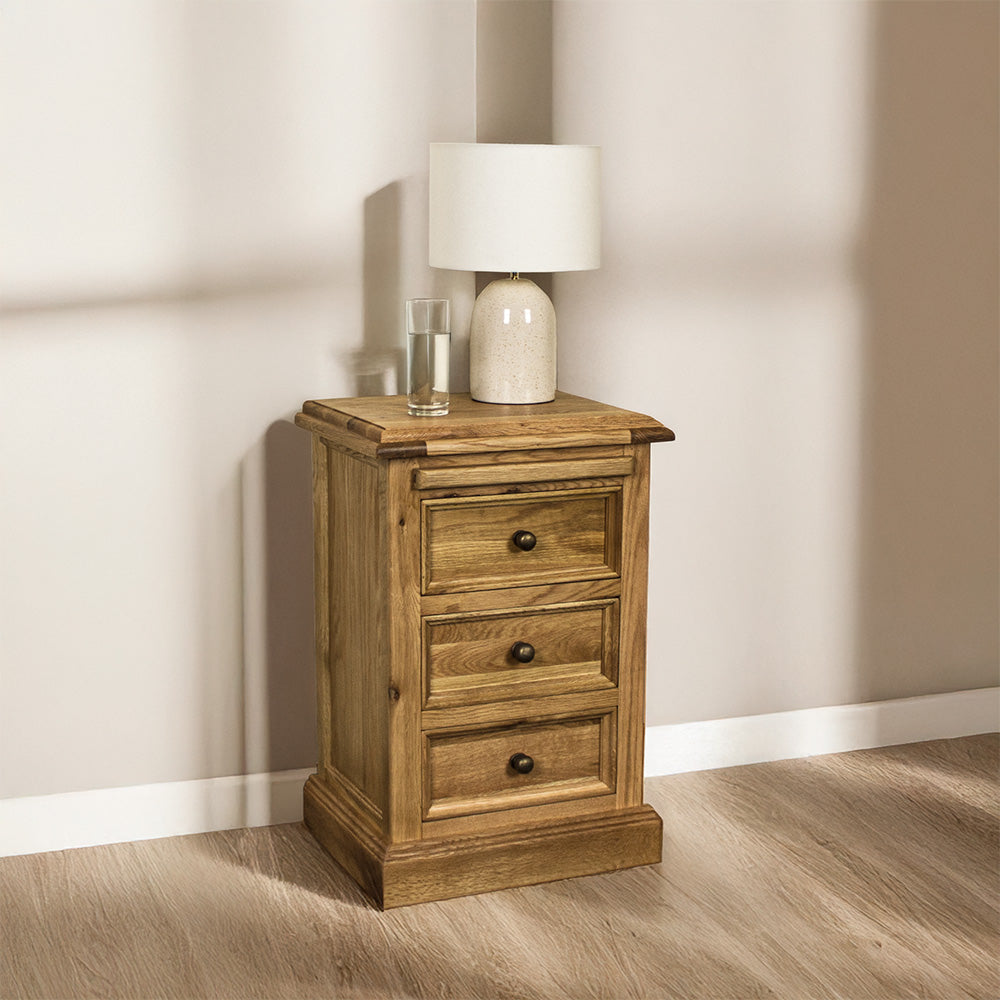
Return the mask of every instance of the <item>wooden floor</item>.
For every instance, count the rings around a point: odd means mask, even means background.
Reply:
[[[299,824],[0,859],[0,997],[15,998],[474,998],[755,998],[917,998],[998,998],[998,737],[980,736],[652,779],[646,794],[665,820],[665,858],[661,866],[378,913],[372,909]]]

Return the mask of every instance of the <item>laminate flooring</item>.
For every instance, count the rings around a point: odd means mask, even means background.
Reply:
[[[723,998],[995,1000],[1000,994],[998,891],[998,737],[980,736],[655,778],[647,782],[647,798],[665,818],[664,862],[658,866],[382,912],[373,909],[299,824],[113,845],[0,860],[0,994],[5,1000],[73,998],[517,998]]]

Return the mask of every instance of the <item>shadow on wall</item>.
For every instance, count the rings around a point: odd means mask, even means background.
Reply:
[[[311,436],[286,419],[269,426],[258,453],[244,461],[244,707],[245,770],[255,774],[314,767],[317,760],[311,469]],[[366,198],[364,208],[363,301],[363,346],[343,356],[357,395],[387,395],[397,392],[405,377],[405,352],[401,344],[401,220],[402,182],[393,182]],[[248,803],[248,809],[260,810],[261,803]]]
[[[477,7],[477,141],[483,143],[547,144],[553,143],[553,12],[551,0],[479,0]],[[475,291],[477,295],[494,279],[508,277],[507,273],[479,272],[476,276]],[[551,298],[553,294],[552,274],[525,274]]]
[[[271,424],[264,437],[258,464],[249,460],[244,465],[245,721],[246,769],[250,774],[273,772],[313,766],[317,758],[314,648],[313,637],[313,555],[311,514],[310,435],[286,419]],[[261,538],[261,549],[254,550],[254,538]]]
[[[994,685],[998,651],[997,479],[998,435],[998,273],[998,6],[984,3],[879,4],[874,7],[871,66],[873,84],[867,212],[859,256],[860,282],[865,294],[866,324],[862,412],[859,570],[856,651],[858,701],[881,700],[905,689],[915,695]]]
[[[401,299],[401,183],[393,182],[366,198],[364,206],[363,301],[364,314],[363,321],[364,345],[347,356],[347,368],[353,375],[356,396],[392,395],[400,392],[405,380],[405,353],[401,343],[402,304]]]
[[[450,387],[454,393],[468,390],[468,330],[473,298],[473,275],[427,266],[428,177],[426,173],[403,176],[366,197],[364,204],[364,235],[362,284],[363,308],[362,346],[343,355],[343,364],[352,377],[355,396],[381,396],[405,393],[406,362],[404,302],[411,298],[447,298],[451,303],[452,337]]]

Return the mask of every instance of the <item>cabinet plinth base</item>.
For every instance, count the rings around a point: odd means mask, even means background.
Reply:
[[[315,774],[305,783],[305,823],[320,844],[382,909],[654,864],[661,860],[662,820],[649,805],[508,831],[469,836],[416,841],[390,846],[363,829]]]

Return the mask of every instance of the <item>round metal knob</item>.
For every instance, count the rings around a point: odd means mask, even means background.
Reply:
[[[532,532],[524,530],[518,530],[513,534],[512,539],[514,545],[523,551],[531,551],[535,546],[537,541],[536,537]]]
[[[522,663],[528,663],[532,661],[535,655],[535,649],[530,643],[518,641],[514,643],[510,651],[514,659]]]
[[[521,774],[527,774],[531,772],[534,766],[534,759],[525,753],[515,753],[510,759],[509,763],[511,768],[515,771]]]

